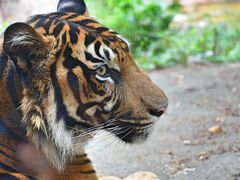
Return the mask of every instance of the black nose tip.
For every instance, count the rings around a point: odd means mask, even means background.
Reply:
[[[160,117],[167,109],[167,105],[159,109],[150,109],[148,110],[149,114],[153,116]]]

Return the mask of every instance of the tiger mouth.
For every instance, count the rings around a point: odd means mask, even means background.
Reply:
[[[154,122],[155,121],[150,120],[146,120],[138,121],[134,120],[118,119],[118,120],[115,125],[112,126],[112,128],[110,131],[107,128],[106,130],[110,132],[123,141],[127,143],[131,143],[142,142],[146,140],[149,136],[150,135],[153,128]],[[113,132],[114,126],[116,130],[114,131]]]

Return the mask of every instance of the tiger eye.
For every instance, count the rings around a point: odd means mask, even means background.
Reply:
[[[101,67],[97,69],[97,74],[101,76],[102,76],[106,75],[107,71],[107,68],[104,66]]]

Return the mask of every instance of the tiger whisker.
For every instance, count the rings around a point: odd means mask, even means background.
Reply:
[[[116,120],[116,118],[112,118],[114,119],[111,119],[107,121],[106,122],[90,128],[84,129],[84,132],[82,134],[86,132],[90,132],[95,131],[100,129],[104,129],[102,128],[109,126],[110,124],[111,123]],[[76,128],[68,127],[78,132],[81,131],[83,130],[81,130]]]
[[[99,126],[84,130],[84,132],[83,132],[78,136],[91,135],[88,133],[92,133],[98,130],[107,129],[108,129],[108,126],[110,126],[109,122],[105,122],[107,123],[104,123],[100,125]],[[111,123],[113,121],[112,119]],[[75,137],[78,138],[78,137],[79,136]]]
[[[87,136],[87,134],[83,134],[85,135],[83,136],[80,135],[75,138],[75,141],[79,140],[78,141],[78,142],[74,144],[77,145],[75,149],[76,149],[80,146],[85,144],[86,142],[87,144],[87,140],[82,139]],[[115,128],[117,127],[113,128],[111,128],[113,129],[109,131],[113,133],[116,131],[116,132],[122,129],[120,128]]]
[[[120,128],[116,126],[117,127],[111,127],[113,128],[105,129],[112,133],[116,132],[122,129],[123,128]],[[88,135],[92,135],[90,133],[88,134],[81,135],[83,134],[81,134],[74,139],[78,139],[81,140],[81,138],[83,138],[87,136]]]
[[[112,137],[112,134],[107,135],[109,136],[102,137],[100,140],[102,141],[97,141],[97,143],[95,143],[91,146],[87,148],[89,149],[95,147],[95,146],[100,144],[109,139]],[[115,133],[115,137],[116,136],[127,131],[131,129],[129,126],[128,128],[121,132]],[[114,139],[114,141],[110,143],[106,144],[109,145],[115,141],[117,139]],[[131,130],[130,132],[132,132]]]
[[[116,132],[120,131],[118,132],[121,133],[123,132],[119,132],[124,128],[117,126],[113,127],[110,129],[110,127],[108,131],[111,133],[116,133],[119,134]],[[102,139],[108,139],[106,138],[113,136],[110,134],[107,136],[102,137],[98,137],[96,138],[95,136],[95,140],[99,140],[98,141]],[[82,137],[78,137],[78,139],[84,138]],[[78,142],[77,144],[79,144]]]

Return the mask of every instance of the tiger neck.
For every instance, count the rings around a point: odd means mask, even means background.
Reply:
[[[20,76],[15,67],[12,61],[5,55],[1,55],[0,58],[0,126],[0,134],[1,132],[1,125],[5,127],[5,129],[13,131],[14,137],[8,135],[10,134],[5,134],[10,141],[14,139],[22,137],[21,140],[29,142],[28,140],[32,142],[38,150],[40,150],[56,169],[60,171],[64,170],[65,166],[68,161],[72,159],[76,156],[83,153],[83,148],[73,140],[72,133],[65,129],[64,121],[56,121],[55,117],[56,111],[56,107],[54,98],[54,93],[49,94],[48,102],[50,100],[52,105],[46,113],[47,117],[51,117],[54,119],[48,118],[48,127],[47,131],[43,131],[47,128],[41,128],[45,121],[40,118],[42,117],[32,116],[31,113],[36,111],[36,109],[42,109],[40,108],[35,108],[39,105],[33,103],[35,102],[23,95],[24,90],[21,84]],[[23,115],[22,112],[26,112]],[[53,139],[48,137],[54,137]],[[51,134],[48,136],[47,133]],[[21,107],[21,112],[20,109],[20,105]],[[38,127],[37,129],[34,127]]]

